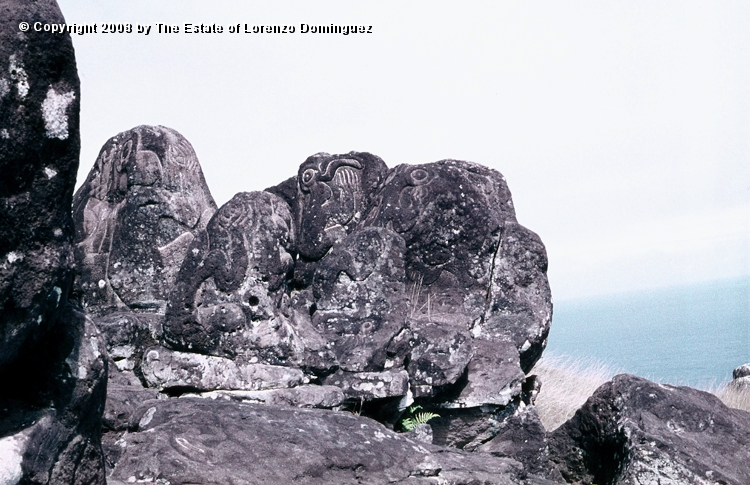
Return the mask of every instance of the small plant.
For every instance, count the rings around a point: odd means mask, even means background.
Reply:
[[[440,415],[435,413],[423,411],[419,412],[423,407],[420,405],[413,405],[407,409],[399,423],[401,427],[404,431],[411,431],[421,424],[425,424],[432,419],[441,417]]]

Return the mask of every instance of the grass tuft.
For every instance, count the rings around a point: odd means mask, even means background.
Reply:
[[[543,424],[548,431],[554,430],[573,416],[598,387],[612,378],[617,373],[607,365],[590,360],[554,355],[545,355],[529,373],[539,376],[542,384],[541,389],[536,399],[536,407]]]
[[[710,391],[714,394],[728,407],[745,411],[750,412],[750,387],[746,386],[740,386],[731,383],[720,389],[713,389]]]

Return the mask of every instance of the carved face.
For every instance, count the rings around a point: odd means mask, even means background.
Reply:
[[[359,222],[364,211],[365,193],[363,181],[365,168],[363,161],[346,155],[332,156],[325,154],[320,154],[308,158],[301,166],[298,173],[299,233],[299,249],[301,254],[308,259],[318,259],[325,255],[333,244],[344,237]]]

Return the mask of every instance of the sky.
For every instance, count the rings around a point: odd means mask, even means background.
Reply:
[[[750,276],[750,2],[640,2],[470,1],[466,2],[289,0],[242,2],[215,0],[106,1],[58,0],[67,23],[127,23],[151,26],[150,33],[73,35],[81,84],[81,158],[79,184],[86,178],[102,145],[110,137],[140,124],[165,125],[182,133],[194,147],[213,196],[220,206],[240,191],[261,190],[296,174],[297,168],[311,153],[368,151],[379,155],[391,167],[404,163],[419,164],[450,158],[474,161],[501,171],[510,186],[519,222],[540,235],[547,248],[553,301]],[[372,25],[372,34],[300,34],[300,25]],[[214,24],[224,26],[224,33],[157,33],[157,25]],[[245,34],[245,25],[294,25],[295,34]],[[241,33],[228,33],[228,26],[239,24]]]

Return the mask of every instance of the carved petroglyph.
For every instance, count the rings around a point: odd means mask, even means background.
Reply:
[[[113,137],[105,144],[87,180],[76,195],[74,202],[74,217],[77,223],[76,243],[78,260],[82,267],[82,275],[79,283],[84,301],[97,314],[105,308],[127,308],[138,311],[163,312],[166,298],[195,231],[204,228],[215,208],[192,147],[182,136],[170,128],[141,126]],[[105,281],[101,288],[98,281]]]

